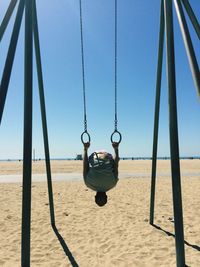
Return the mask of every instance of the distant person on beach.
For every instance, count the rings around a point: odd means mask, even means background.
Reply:
[[[106,192],[111,189],[117,184],[118,180],[118,173],[119,151],[118,149],[119,143],[113,142],[112,145],[114,149],[115,153],[115,157],[108,153],[104,151],[98,151],[93,153],[88,157],[88,149],[91,143],[87,142],[88,143],[84,143],[84,147],[83,168],[83,175],[86,186],[93,190],[97,192],[95,196],[95,200],[96,204],[100,206],[104,206],[107,202],[107,197]]]

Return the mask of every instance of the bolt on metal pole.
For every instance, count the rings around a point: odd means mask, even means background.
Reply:
[[[159,120],[160,100],[161,85],[162,73],[163,52],[164,42],[164,10],[163,1],[161,1],[160,14],[160,22],[159,43],[158,56],[157,71],[156,92],[155,108],[154,119],[154,130],[152,160],[152,165],[151,182],[151,186],[150,207],[150,224],[153,225],[154,221],[154,217],[155,197],[156,177],[157,156],[158,136]]]
[[[200,77],[199,72],[200,74],[198,63],[196,58],[195,53],[192,42],[187,24],[183,10],[180,0],[174,0],[175,7],[179,23],[183,39],[189,62],[194,82],[197,89],[197,93],[200,100]]]
[[[166,37],[167,59],[168,86],[169,102],[169,121],[170,143],[171,164],[172,180],[173,204],[174,213],[175,229],[176,257],[177,267],[185,267],[185,258],[184,241],[183,220],[182,203],[181,188],[180,167],[179,154],[178,131],[177,113],[176,92],[175,62],[174,47],[173,21],[172,6],[172,0],[164,0],[165,25],[166,27]]]
[[[189,17],[191,21],[196,32],[199,39],[200,39],[200,25],[197,19],[191,6],[188,0],[182,0],[182,2]]]
[[[38,29],[37,12],[35,0],[33,0],[33,31],[34,35],[35,51],[36,60],[39,89],[40,101],[41,113],[43,130],[44,148],[45,152],[46,168],[47,174],[48,190],[49,194],[50,212],[51,224],[55,226],[55,218],[54,209],[53,194],[52,181],[51,174],[50,157],[49,150],[48,133],[46,115],[45,101],[44,90],[43,78],[42,71],[41,55],[40,51],[39,34]]]
[[[11,1],[6,13],[0,26],[0,43],[1,41],[3,36],[9,22],[15,7],[17,2],[17,0],[13,0]]]
[[[33,62],[33,49],[32,18],[32,0],[25,0],[25,53],[24,86],[24,138],[23,161],[23,185],[22,208],[22,230],[21,253],[21,267],[30,267],[30,246],[31,224],[31,200],[32,166],[32,97],[33,70],[32,66]]]
[[[1,81],[0,90],[0,124],[1,124],[3,112],[5,104],[8,89],[11,73],[13,64],[16,50],[17,43],[19,35],[24,8],[24,4],[25,0],[20,0],[15,20],[13,29],[9,46],[5,64]]]

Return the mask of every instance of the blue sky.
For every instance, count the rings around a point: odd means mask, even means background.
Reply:
[[[50,148],[51,158],[73,157],[82,152],[82,144],[80,140],[80,136],[83,130],[83,105],[80,42],[79,0],[66,0],[52,1],[37,1],[38,17],[43,69]],[[118,0],[118,118],[119,122],[118,127],[124,137],[120,147],[120,156],[151,156],[152,148],[157,56],[159,24],[160,1]],[[92,137],[91,152],[96,149],[105,149],[111,152],[110,136],[114,127],[114,1],[100,0],[83,0],[83,26],[85,58],[86,91],[88,120],[88,130]],[[192,78],[176,15],[174,9],[174,21],[177,87],[180,156],[200,155],[200,143],[199,139],[200,125],[200,104]],[[23,95],[24,25],[22,24],[20,35],[2,122],[0,129],[0,159],[15,158],[22,158],[23,144]],[[166,77],[166,63],[164,54],[159,137],[159,144],[158,155],[163,156],[169,155],[168,105]],[[44,158],[42,132],[37,80],[34,60],[34,103],[33,126],[33,147],[36,151],[36,157]],[[0,46],[0,73],[2,73],[16,11],[12,17]],[[197,58],[200,65],[200,43],[189,21],[188,22]],[[191,0],[190,2],[199,20],[200,20],[200,0]],[[0,4],[0,21],[1,21],[9,4],[9,0],[2,0]]]

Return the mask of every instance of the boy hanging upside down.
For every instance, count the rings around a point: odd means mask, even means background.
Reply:
[[[83,168],[83,175],[86,186],[93,190],[97,192],[95,196],[95,200],[96,204],[100,206],[104,206],[107,202],[107,197],[106,192],[111,189],[117,184],[118,180],[118,171],[119,153],[118,149],[119,143],[113,142],[112,145],[114,149],[115,153],[115,158],[113,159],[112,155],[104,151],[95,152],[90,155],[88,160],[88,153],[87,153],[90,143],[84,143],[84,147]]]

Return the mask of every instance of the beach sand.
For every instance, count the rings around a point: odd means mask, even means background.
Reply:
[[[63,267],[67,266],[94,267],[130,266],[145,267],[176,266],[176,261],[174,231],[171,182],[169,161],[158,161],[158,174],[156,192],[155,223],[156,227],[149,225],[149,210],[150,188],[151,160],[143,161],[120,161],[120,174],[128,174],[128,178],[120,179],[117,186],[112,190],[108,192],[108,204],[100,209],[94,202],[94,192],[86,188],[82,181],[65,181],[53,182],[53,186],[57,234],[51,229],[47,188],[46,182],[32,183],[31,255],[31,266]],[[186,263],[189,267],[200,267],[200,160],[181,160],[183,210],[184,218]],[[0,183],[0,234],[1,238],[0,261],[0,266],[11,267],[20,266],[21,251],[21,194],[22,190],[21,183]],[[82,161],[52,161],[52,173],[80,173],[81,178],[82,166]],[[0,162],[0,175],[14,174],[20,174],[22,170],[22,162]],[[33,173],[45,173],[44,161],[33,162]]]

